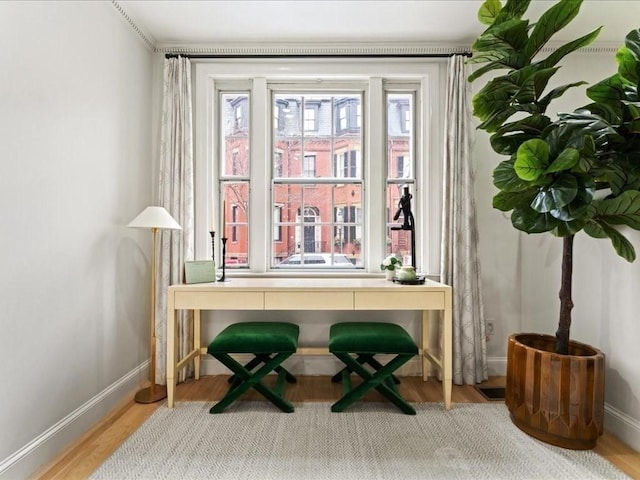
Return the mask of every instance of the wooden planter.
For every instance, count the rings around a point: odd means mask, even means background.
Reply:
[[[528,434],[544,442],[569,449],[582,450],[593,448],[603,431],[605,358],[599,350],[582,343],[570,341],[570,355],[555,354],[555,337],[549,335],[529,334],[525,333],[510,335],[508,342],[505,402],[515,425]]]

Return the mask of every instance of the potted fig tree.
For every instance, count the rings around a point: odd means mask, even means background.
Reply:
[[[572,449],[592,449],[602,433],[604,412],[604,355],[596,348],[570,339],[574,237],[581,232],[594,238],[609,239],[618,255],[630,262],[635,261],[635,249],[621,231],[628,227],[640,230],[640,100],[637,95],[640,76],[640,29],[629,32],[624,46],[617,51],[618,71],[611,76],[585,89],[591,103],[552,119],[548,113],[550,104],[569,89],[586,83],[579,80],[565,85],[547,88],[563,57],[593,42],[599,33],[598,29],[554,49],[546,56],[540,51],[554,34],[571,22],[579,12],[582,0],[559,0],[533,23],[525,18],[530,0],[487,0],[481,6],[478,17],[488,28],[474,41],[472,63],[486,63],[468,76],[471,82],[491,71],[494,75],[473,97],[474,115],[481,121],[478,128],[489,132],[492,150],[506,157],[493,171],[493,182],[498,191],[493,200],[493,207],[510,214],[514,228],[529,234],[549,233],[561,239],[563,246],[558,328],[554,335],[518,334],[509,336],[505,401],[515,424],[530,435],[549,443]]]

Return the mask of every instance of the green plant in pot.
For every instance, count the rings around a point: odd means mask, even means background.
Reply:
[[[492,77],[473,98],[474,114],[481,122],[478,128],[489,132],[491,146],[496,153],[507,157],[494,169],[493,182],[498,191],[493,200],[493,207],[511,214],[511,222],[516,229],[531,234],[548,232],[563,241],[559,320],[556,335],[518,334],[510,336],[508,346],[506,402],[514,423],[529,434],[553,444],[576,449],[593,448],[602,432],[604,409],[604,355],[595,348],[570,339],[572,300],[573,243],[575,235],[581,232],[595,238],[609,239],[618,255],[630,262],[635,261],[635,250],[623,233],[625,228],[640,229],[640,101],[638,94],[640,75],[640,29],[629,32],[624,46],[617,52],[618,72],[585,90],[591,103],[551,120],[547,112],[551,103],[570,89],[585,84],[581,80],[548,89],[549,83],[565,56],[591,43],[598,36],[598,29],[559,47],[546,56],[540,53],[551,37],[577,17],[582,0],[560,0],[541,15],[534,25],[524,18],[530,4],[530,0],[487,0],[482,4],[478,17],[488,27],[474,43],[472,63],[487,63],[470,74],[470,82],[492,71]]]

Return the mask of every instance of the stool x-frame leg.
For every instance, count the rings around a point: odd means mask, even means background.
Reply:
[[[332,412],[340,412],[353,403],[361,398],[370,390],[374,388],[382,394],[402,411],[406,414],[416,414],[415,409],[410,405],[400,396],[395,387],[395,378],[392,373],[413,357],[413,354],[400,354],[395,357],[385,365],[382,365],[374,359],[371,363],[372,355],[366,355],[355,358],[348,353],[342,352],[333,352],[333,354],[343,362],[347,367],[341,371],[344,383],[348,380],[348,376],[351,371],[357,373],[364,381],[354,389],[346,388],[348,390],[342,398],[332,405]],[[373,366],[377,369],[372,373],[367,370],[362,364],[366,362]]]
[[[282,397],[284,381],[295,382],[295,378],[286,369],[279,367],[281,363],[293,354],[293,352],[285,352],[276,354],[272,357],[267,354],[259,354],[244,366],[238,362],[226,353],[218,352],[211,354],[233,372],[230,388],[225,397],[210,409],[210,413],[220,413],[243,394],[253,388],[281,410],[288,413],[293,412],[295,407]],[[272,371],[276,371],[278,375],[276,389],[270,389],[260,381]],[[256,367],[260,362],[265,364],[253,373],[249,370]]]

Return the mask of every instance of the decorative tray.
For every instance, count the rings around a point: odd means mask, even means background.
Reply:
[[[396,283],[404,285],[420,285],[425,283],[426,277],[424,276],[418,276],[414,279],[410,280],[402,280],[395,278],[393,280],[394,283]]]

